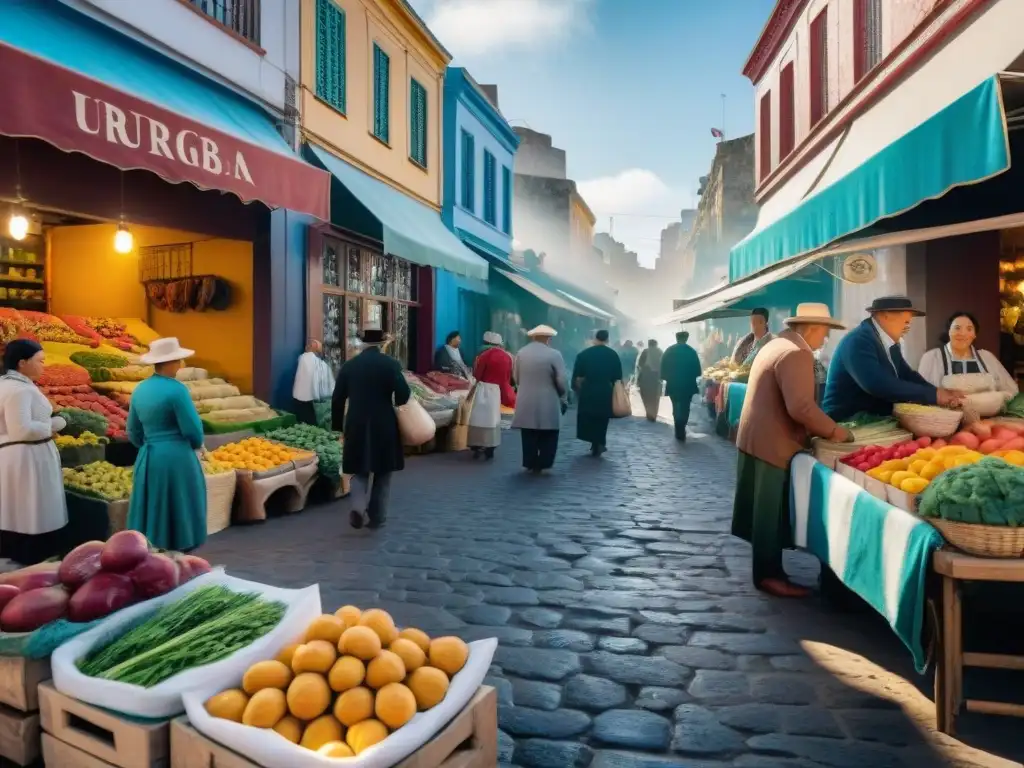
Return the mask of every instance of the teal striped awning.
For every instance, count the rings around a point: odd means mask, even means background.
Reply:
[[[1000,76],[992,76],[866,160],[845,175],[804,200],[783,216],[755,230],[730,251],[729,278],[731,283],[794,258],[811,254],[885,219],[899,215],[929,200],[941,197],[956,187],[979,183],[1009,170],[1011,161],[1010,150]]]

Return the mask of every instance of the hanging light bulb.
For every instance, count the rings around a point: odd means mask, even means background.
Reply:
[[[117,253],[122,254],[128,254],[133,250],[134,244],[133,236],[126,224],[122,221],[118,226],[114,240],[114,248]]]
[[[27,236],[29,228],[29,220],[20,209],[15,208],[12,212],[8,221],[8,232],[11,238],[17,241],[21,241]]]

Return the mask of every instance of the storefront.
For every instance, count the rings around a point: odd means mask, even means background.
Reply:
[[[0,206],[5,214],[0,259],[0,305],[14,318],[22,311],[45,313],[47,320],[36,316],[47,341],[95,332],[98,318],[104,340],[117,329],[143,345],[156,336],[175,336],[198,353],[194,362],[233,381],[241,390],[272,398],[274,356],[270,344],[256,342],[274,314],[269,287],[276,264],[284,260],[283,244],[271,237],[273,209],[286,207],[298,217],[328,216],[329,177],[298,158],[278,133],[271,117],[253,104],[59,2],[7,3],[0,24],[0,99],[6,106],[0,117]]]

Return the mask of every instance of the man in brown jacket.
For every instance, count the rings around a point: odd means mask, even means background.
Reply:
[[[823,346],[831,328],[842,329],[842,325],[832,318],[826,305],[814,303],[799,304],[795,316],[785,320],[787,329],[763,347],[753,362],[738,430],[738,474],[731,533],[753,544],[753,581],[758,588],[779,597],[805,597],[809,591],[788,581],[782,563],[782,551],[792,545],[788,498],[789,466],[793,456],[806,448],[810,435],[840,442],[852,439],[849,431],[838,425],[817,406],[813,352]]]

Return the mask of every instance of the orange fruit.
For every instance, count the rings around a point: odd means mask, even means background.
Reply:
[[[378,634],[370,628],[365,626],[356,626],[345,630],[339,643],[339,649],[342,653],[354,656],[365,661],[373,659],[381,652],[382,646],[381,640]]]
[[[366,684],[373,689],[379,689],[391,683],[401,682],[406,677],[406,668],[400,656],[389,650],[382,652],[368,664],[366,674]]]
[[[435,639],[431,641],[428,655],[430,664],[446,673],[449,677],[453,676],[461,670],[467,661],[469,653],[468,645],[458,637],[450,636]]]
[[[378,719],[393,730],[400,728],[408,722],[417,712],[417,703],[414,695],[410,689],[400,683],[392,683],[385,686],[378,691],[375,701],[374,710]]]
[[[399,634],[399,638],[410,640],[420,647],[426,653],[429,651],[430,639],[428,635],[421,630],[414,628],[404,628]]]
[[[335,663],[328,674],[328,682],[332,690],[340,693],[362,684],[365,678],[366,670],[364,663],[359,659],[353,656],[342,656]]]
[[[341,694],[337,699],[334,705],[333,712],[334,716],[343,724],[350,727],[358,723],[373,717],[374,711],[374,702],[375,698],[373,692],[364,687],[356,687]]]
[[[362,613],[358,623],[362,626],[368,627],[374,631],[380,639],[383,646],[386,647],[398,637],[398,631],[391,616],[387,612],[380,609],[372,609]]]
[[[412,672],[407,678],[405,682],[414,695],[419,710],[424,711],[434,707],[444,699],[449,686],[449,679],[443,671],[433,667],[423,666]]]
[[[384,740],[388,735],[387,727],[378,720],[371,719],[360,722],[349,728],[346,738],[347,743],[357,755],[374,745]]]
[[[400,657],[404,665],[407,672],[418,668],[426,663],[426,655],[422,648],[410,639],[400,637],[391,644],[389,650]]]
[[[306,638],[307,642],[314,640],[322,640],[327,642],[336,647],[344,631],[347,627],[342,619],[332,614],[324,614],[313,620],[307,629]]]

